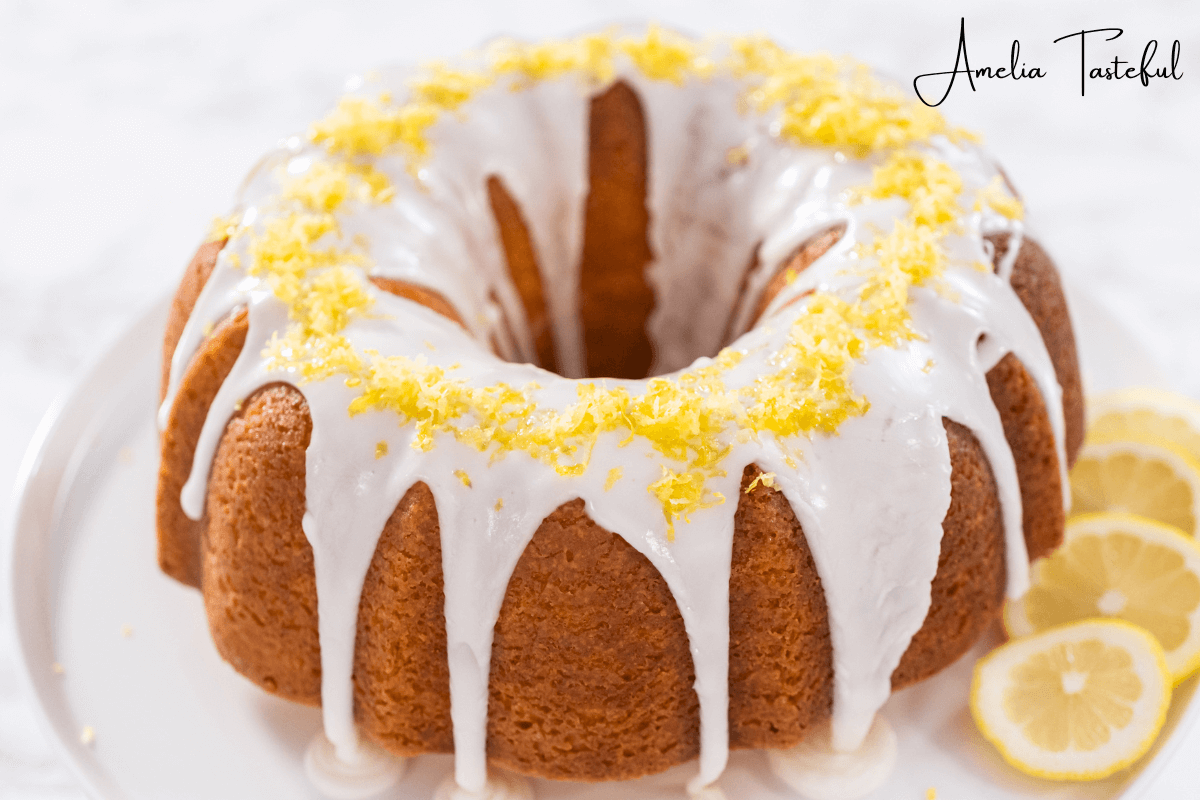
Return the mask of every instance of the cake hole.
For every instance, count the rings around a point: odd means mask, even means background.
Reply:
[[[510,276],[523,304],[528,328],[536,353],[538,365],[551,371],[558,371],[557,356],[537,257],[528,228],[519,206],[498,176],[492,175],[487,178],[487,193]]]
[[[464,321],[451,303],[437,291],[401,280],[373,275],[370,280],[377,287],[394,295],[408,299],[425,306],[455,322],[465,328]]]
[[[579,373],[567,377],[641,379],[655,373],[680,368],[700,357],[710,357],[760,320],[769,304],[796,277],[837,243],[847,230],[846,222],[835,223],[806,239],[774,271],[763,287],[758,243],[752,248],[741,271],[712,268],[698,255],[694,273],[650,280],[649,272],[656,259],[649,242],[650,211],[647,201],[649,175],[645,113],[636,91],[624,81],[616,82],[590,100],[588,126],[587,185],[578,265],[541,264],[520,205],[497,174],[488,176],[485,187],[496,227],[496,234],[527,323],[520,340],[510,318],[503,318],[492,348],[507,357],[522,352],[543,368],[562,374],[564,369]],[[578,268],[578,330],[554,332],[553,320],[566,312],[550,308],[544,278]],[[653,317],[657,331],[670,330],[671,341],[654,342],[648,327],[657,305],[656,288],[674,305]],[[698,302],[696,298],[730,297],[728,308],[705,306],[703,314],[681,306]],[[582,339],[566,365],[556,346],[556,334],[564,336],[559,343]],[[759,285],[758,297],[748,296]]]
[[[734,327],[737,321],[737,313],[741,305],[741,301],[747,294],[752,275],[760,268],[760,251],[762,243],[760,240],[754,247],[752,254],[743,271],[735,297],[735,302],[730,310],[722,337],[723,345],[727,344],[735,338]]]
[[[653,259],[648,240],[649,211],[647,207],[648,161],[645,115],[637,94],[627,82],[619,80],[590,100],[588,130],[588,191],[584,212],[584,228],[579,270],[579,312],[582,325],[587,376],[640,379],[647,376],[654,360],[654,351],[646,326],[656,302],[645,272]]]
[[[810,289],[798,294],[783,304],[778,309],[779,312],[789,307],[803,299],[813,294],[814,290]]]
[[[494,353],[504,358],[505,349],[512,349],[516,347],[516,337],[503,305],[494,289],[489,296],[490,301],[499,311],[500,330],[504,338],[503,343],[493,333],[490,344]]]
[[[843,236],[847,228],[846,223],[839,223],[818,233],[801,243],[791,255],[782,262],[760,295],[750,318],[750,327],[757,323],[776,296],[802,272],[834,246]]]

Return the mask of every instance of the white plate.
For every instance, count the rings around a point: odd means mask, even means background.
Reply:
[[[161,575],[155,560],[154,499],[158,453],[154,416],[165,302],[137,322],[66,399],[46,415],[23,465],[16,522],[9,549],[14,632],[27,686],[60,753],[92,796],[103,800],[181,798],[268,800],[321,797],[304,776],[301,761],[305,746],[320,727],[320,712],[271,697],[244,680],[218,657],[209,639],[200,594]],[[1196,678],[1180,687],[1155,751],[1135,768],[1102,783],[1058,785],[1025,777],[1004,765],[973,725],[966,705],[972,664],[986,643],[936,677],[894,696],[884,710],[901,739],[897,772],[875,798],[921,798],[933,786],[943,798],[1132,798],[1138,796],[1200,713],[1200,703],[1192,703]],[[1072,298],[1086,379],[1093,390],[1134,383],[1162,383],[1153,361],[1111,316],[1085,296]],[[694,765],[686,765],[661,776],[619,785],[534,782],[538,798],[679,798]],[[721,784],[730,798],[795,798],[771,773],[762,752],[736,752]],[[393,797],[426,799],[452,766],[450,756],[416,758]],[[80,742],[85,726],[95,732],[93,744]]]

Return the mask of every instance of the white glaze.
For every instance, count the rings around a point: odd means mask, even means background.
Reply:
[[[687,785],[686,790],[689,800],[727,800],[727,796],[721,788],[714,784],[707,784],[701,785],[697,775],[697,779],[692,781]]]
[[[773,772],[807,800],[859,800],[884,785],[894,768],[898,752],[897,737],[892,727],[882,715],[876,715],[870,730],[858,748],[851,752],[841,752],[833,747],[830,728],[826,724],[814,730],[799,744],[787,750],[769,750],[768,757]]]
[[[890,691],[890,677],[928,610],[950,491],[950,465],[943,416],[971,428],[991,463],[1003,509],[1010,597],[1025,591],[1027,565],[1015,464],[984,376],[1006,352],[1015,352],[1037,382],[1050,413],[1066,487],[1061,392],[1037,328],[1007,282],[1021,228],[993,211],[966,214],[962,233],[947,237],[946,293],[917,287],[909,304],[914,328],[923,336],[896,349],[874,348],[853,372],[854,387],[872,402],[868,414],[844,422],[837,434],[779,442],[767,432],[733,446],[709,487],[730,500],[675,523],[675,542],[668,543],[660,505],[645,487],[659,478],[664,458],[639,438],[619,448],[624,432],[601,435],[586,473],[569,479],[519,451],[497,460],[445,435],[427,453],[412,449],[413,429],[391,413],[346,414],[355,392],[337,379],[300,385],[314,422],[307,456],[305,534],[313,548],[318,596],[325,731],[341,758],[353,759],[358,742],[353,720],[351,672],[359,595],[382,526],[408,488],[424,480],[435,498],[440,522],[457,786],[474,793],[485,789],[488,679],[493,631],[512,570],[543,518],[564,502],[581,497],[596,523],[621,535],[659,570],[677,602],[689,639],[702,721],[697,793],[718,779],[728,758],[728,591],[734,515],[743,467],[752,463],[771,473],[801,522],[825,592],[834,651],[833,745],[854,752]],[[393,201],[377,207],[350,200],[337,214],[346,240],[365,235],[375,273],[421,284],[442,293],[464,318],[469,331],[423,307],[372,288],[375,308],[343,331],[358,351],[421,355],[474,385],[539,383],[538,405],[561,409],[576,401],[575,381],[495,357],[483,343],[495,340],[506,359],[532,361],[534,349],[519,297],[509,278],[486,194],[486,176],[499,174],[520,206],[538,254],[562,373],[581,376],[585,360],[577,310],[578,264],[586,183],[587,86],[563,77],[514,93],[498,86],[479,92],[464,112],[441,119],[429,135],[438,144],[414,181],[399,156],[376,159],[397,190]],[[788,302],[811,288],[851,297],[863,280],[854,248],[906,211],[907,203],[893,199],[847,205],[843,189],[868,182],[872,164],[821,149],[795,147],[771,135],[771,117],[736,113],[740,85],[731,79],[687,80],[680,86],[650,81],[626,64],[619,72],[639,93],[647,120],[652,263],[648,274],[659,303],[648,324],[660,368],[680,370],[696,352],[716,352],[729,315],[741,331],[764,284],[802,241],[840,220],[848,225],[843,239],[775,298],[761,323],[732,344],[746,356],[723,377],[731,390],[749,385],[765,370],[804,304]],[[228,417],[256,388],[296,376],[267,368],[262,353],[272,334],[286,327],[287,310],[263,284],[234,268],[231,256],[246,258],[244,238],[235,237],[223,252],[176,349],[163,419],[168,415],[185,366],[211,323],[241,305],[250,312],[246,345],[211,407],[181,499],[190,517],[202,515],[210,466]],[[246,224],[260,224],[279,188],[281,168],[299,174],[324,152],[293,138],[263,161],[238,198]],[[956,169],[964,180],[964,202],[999,173],[979,150],[937,137],[930,149]],[[981,236],[998,230],[1017,236],[998,276],[969,266],[990,259]],[[403,71],[385,73],[369,88],[404,94]],[[743,298],[734,297],[757,244],[759,265]],[[743,165],[729,163],[728,150],[739,145],[750,155]],[[638,396],[646,382],[609,380]],[[609,467],[620,464],[625,475],[606,490]],[[387,441],[389,456],[374,458],[379,441]],[[500,323],[501,310],[512,326],[511,339]]]
[[[405,771],[406,761],[393,756],[372,743],[365,743],[350,760],[338,755],[333,744],[322,734],[317,734],[310,742],[305,752],[304,767],[309,780],[324,794],[333,800],[356,800],[375,796],[396,783]]]
[[[527,779],[508,772],[493,770],[489,775],[485,785],[477,791],[467,790],[460,786],[453,776],[447,777],[436,789],[432,800],[533,800],[532,787]]]

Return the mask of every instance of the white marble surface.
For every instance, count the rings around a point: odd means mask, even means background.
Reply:
[[[1152,3],[1047,3],[743,2],[584,0],[521,3],[273,2],[266,0],[209,0],[205,2],[7,2],[0,7],[0,471],[0,492],[13,484],[22,454],[42,413],[138,312],[171,289],[212,216],[225,209],[242,174],[271,143],[319,115],[346,75],[383,62],[448,55],[502,32],[538,38],[613,21],[655,19],[695,32],[763,31],[796,48],[850,52],[907,81],[919,73],[951,69],[960,13],[967,17],[972,67],[1006,64],[1011,39],[1021,38],[1023,60],[1050,72],[1042,81],[984,81],[973,94],[960,80],[943,109],[955,121],[981,131],[1026,199],[1035,231],[1070,279],[1091,289],[1159,358],[1178,389],[1200,397],[1200,264],[1192,244],[1200,223],[1200,158],[1195,144],[1200,118],[1200,5],[1182,0]],[[82,795],[53,757],[14,681],[7,631],[0,631],[0,798],[76,798]],[[1160,39],[1160,62],[1173,39],[1181,39],[1183,79],[1144,87],[1131,81],[1089,84],[1086,98],[1079,95],[1077,45],[1050,43],[1068,32],[1107,26],[1124,26],[1126,35],[1112,43],[1089,43],[1090,62],[1138,57],[1146,40]],[[1157,798],[1198,796],[1200,730],[1179,753],[1150,794]],[[0,493],[0,519],[11,519],[12,498]]]

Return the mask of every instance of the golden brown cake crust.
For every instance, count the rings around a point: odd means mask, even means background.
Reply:
[[[740,300],[746,296],[753,275],[760,265],[760,253],[762,242],[760,241],[754,247],[743,269],[735,297]],[[738,332],[734,329],[738,319],[739,303],[734,303],[730,309],[723,331],[721,342],[723,348],[737,338]]]
[[[1014,355],[1009,353],[986,375],[992,400],[1000,414],[1006,437],[1016,463],[1022,502],[1023,525],[1029,559],[1045,555],[1061,542],[1065,521],[1062,483],[1055,437],[1041,393],[1033,379]]]
[[[594,524],[577,501],[561,507],[544,522],[516,569],[497,624],[490,689],[489,756],[516,771],[552,777],[599,780],[655,772],[695,756],[699,731],[691,663],[681,617],[663,580],[624,540]],[[303,397],[289,386],[272,386],[255,394],[229,424],[215,463],[208,504],[211,521],[204,550],[204,596],[217,649],[238,669],[266,689],[301,702],[318,703],[320,671],[311,552],[301,530],[304,450],[311,427]],[[735,747],[785,747],[799,740],[808,726],[829,715],[832,693],[831,649],[821,586],[799,524],[781,494],[760,484],[738,504],[731,578],[731,744]],[[368,736],[400,755],[451,750],[438,528],[432,495],[419,483],[403,499],[382,533],[366,582],[359,617],[355,676],[356,716]],[[1002,526],[989,466],[970,431],[947,422],[952,461],[952,499],[930,616],[894,676],[897,687],[935,672],[965,651],[996,614],[1004,583]],[[629,747],[626,732],[649,727],[657,733],[644,747]],[[750,466],[742,478],[745,488],[758,472]]]
[[[364,733],[394,753],[407,756],[428,752],[453,753],[449,700],[449,687],[440,530],[432,493],[424,483],[418,483],[408,490],[386,523],[364,581],[358,617],[353,678],[355,719]]]
[[[622,538],[598,526],[586,514],[581,499],[562,505],[544,520],[514,569],[495,630],[489,686],[488,756],[493,761],[515,771],[551,778],[594,780],[624,779],[660,771],[696,756],[699,749],[698,699],[692,687],[695,679],[682,617],[666,584],[648,560]]]
[[[444,296],[434,290],[411,283],[391,278],[373,276],[371,280],[377,287],[394,295],[406,298],[426,307],[448,318],[465,328],[465,323],[453,306]]]
[[[558,371],[557,357],[536,252],[519,206],[509,193],[500,177],[493,175],[487,179],[488,196],[506,258],[507,267],[516,289],[521,298],[540,366],[551,371]]]
[[[489,686],[488,755],[493,762],[526,774],[581,780],[628,779],[683,763],[698,753],[699,725],[693,666],[681,616],[663,578],[621,537],[596,525],[578,500],[564,504],[544,520],[514,570],[496,626]],[[214,460],[204,519],[192,523],[177,502],[208,407],[246,340],[245,314],[219,325],[188,366],[164,436],[158,512],[160,560],[166,573],[202,589],[214,642],[225,660],[263,688],[302,703],[319,704],[321,675],[312,551],[303,532],[305,451],[313,427],[302,393],[278,384],[256,391],[229,421]],[[802,528],[782,494],[761,484],[738,497],[730,580],[730,744],[734,747],[787,747],[799,741],[811,725],[828,717],[832,704],[832,651],[823,591]],[[366,736],[399,755],[452,751],[440,538],[435,500],[420,482],[407,492],[384,527],[366,577],[358,617],[354,669],[355,718]],[[592,375],[644,376],[653,358],[644,326],[654,300],[642,270],[652,257],[646,239],[646,144],[640,103],[630,87],[620,82],[593,100],[581,283],[587,362]],[[1005,586],[1004,536],[994,475],[972,432],[947,419],[945,426],[952,466],[951,495],[930,612],[891,679],[897,688],[929,676],[959,657],[996,620]],[[988,374],[989,386],[1017,462],[1029,551],[1042,554],[1062,537],[1061,492],[1054,441],[1040,393],[1022,364],[1009,355]],[[1012,284],[1042,332],[1064,391],[1070,457],[1082,439],[1082,402],[1072,334],[1056,272],[1040,247],[1026,238],[1015,262]],[[163,342],[166,365],[223,242],[204,244],[184,275]],[[519,227],[519,210],[494,189],[490,197],[511,271],[536,269],[536,256]],[[463,322],[444,297],[404,282],[375,279],[377,285]],[[842,231],[830,231],[803,246],[785,268],[801,269],[834,244]],[[752,464],[741,476],[744,491],[759,473]],[[521,290],[527,309],[536,292]],[[995,240],[997,260],[1008,240]]]
[[[846,225],[841,223],[818,233],[801,243],[789,257],[782,262],[763,290],[750,317],[751,326],[757,323],[773,299],[801,272],[823,255],[839,241],[846,231]],[[805,295],[799,295],[792,303]]]
[[[923,625],[913,639],[892,676],[893,689],[898,689],[929,677],[964,654],[996,620],[1002,603],[1006,580],[1004,533],[1000,506],[993,473],[981,446],[970,430],[949,420],[943,420],[951,456],[951,502],[943,523],[943,535],[937,573],[931,588],[931,606]]]
[[[730,582],[730,619],[729,710],[730,746],[734,748],[787,747],[800,741],[809,726],[826,718],[832,710],[832,646],[824,594],[809,547],[791,506],[781,493],[760,483],[746,494],[754,479],[763,473],[751,464],[744,469],[735,521]]]
[[[160,402],[166,396],[170,375],[170,367],[173,355],[192,310],[215,265],[219,253],[226,243],[227,238],[203,243],[193,257],[185,271],[172,302],[164,337],[160,397]]]
[[[663,579],[624,540],[592,523],[578,502],[563,506],[544,522],[513,576],[496,629],[489,718],[489,755],[497,763],[526,774],[582,780],[613,779],[655,772],[695,756],[699,733],[692,667],[681,619]],[[301,702],[319,703],[320,669],[311,551],[300,527],[304,504],[304,451],[311,426],[303,396],[291,387],[273,386],[256,393],[230,422],[214,462],[206,519],[197,524],[169,511],[190,466],[190,455],[207,407],[245,337],[244,315],[219,328],[191,364],[164,440],[163,486],[160,510],[161,553],[183,554],[202,541],[202,583],[214,641],[226,660],[265,689]],[[731,575],[730,734],[732,747],[786,747],[800,740],[810,725],[827,717],[832,703],[831,651],[823,594],[802,530],[781,494],[760,484],[738,504]],[[367,736],[400,755],[451,751],[439,537],[433,496],[419,483],[402,500],[383,532],[364,587],[355,658],[355,715]],[[961,655],[996,617],[1004,586],[1002,525],[991,470],[971,432],[947,421],[952,463],[952,494],[930,614],[892,678],[897,688],[934,673]],[[1011,356],[988,376],[1017,457],[1022,487],[1057,475],[1053,446],[1037,387]],[[1056,480],[1025,502],[1027,516],[1039,507],[1051,522],[1029,526],[1031,552],[1062,533]],[[634,686],[625,686],[620,664],[654,663]],[[627,745],[629,730],[654,731],[640,746]],[[742,479],[746,488],[757,470],[750,466]],[[167,571],[188,582],[186,569]]]
[[[1047,253],[1035,240],[1023,236],[1010,279],[1013,289],[1036,323],[1045,343],[1061,387],[1066,425],[1066,447],[1069,465],[1073,465],[1076,456],[1083,443],[1085,419],[1082,382],[1078,364],[1076,345],[1065,296],[1057,270]],[[994,247],[994,260],[997,266],[1007,253],[1009,241],[1007,233],[987,237]]]
[[[228,424],[214,459],[206,506],[209,522],[203,538],[201,586],[211,634],[219,653],[237,670],[267,690],[294,701],[317,705],[320,695],[320,671],[316,592],[312,550],[300,524],[304,513],[305,453],[311,433],[311,422],[303,396],[290,386],[276,384],[261,389],[247,399]]]
[[[203,343],[186,370],[165,428],[160,438],[161,457],[156,502],[156,520],[159,565],[163,572],[188,585],[199,588],[201,579],[200,551],[202,535],[208,524],[207,516],[194,522],[182,511],[179,496],[191,470],[196,445],[211,403],[234,364],[243,346],[248,326],[246,313],[242,311],[216,327],[211,337]]]
[[[648,165],[643,109],[633,88],[619,80],[608,89],[591,100],[589,137],[589,180],[580,271],[580,307],[589,376],[598,377],[641,378],[647,375],[653,360],[653,351],[645,326],[654,305],[654,294],[643,272],[653,259],[647,238],[649,214],[645,203]]]

